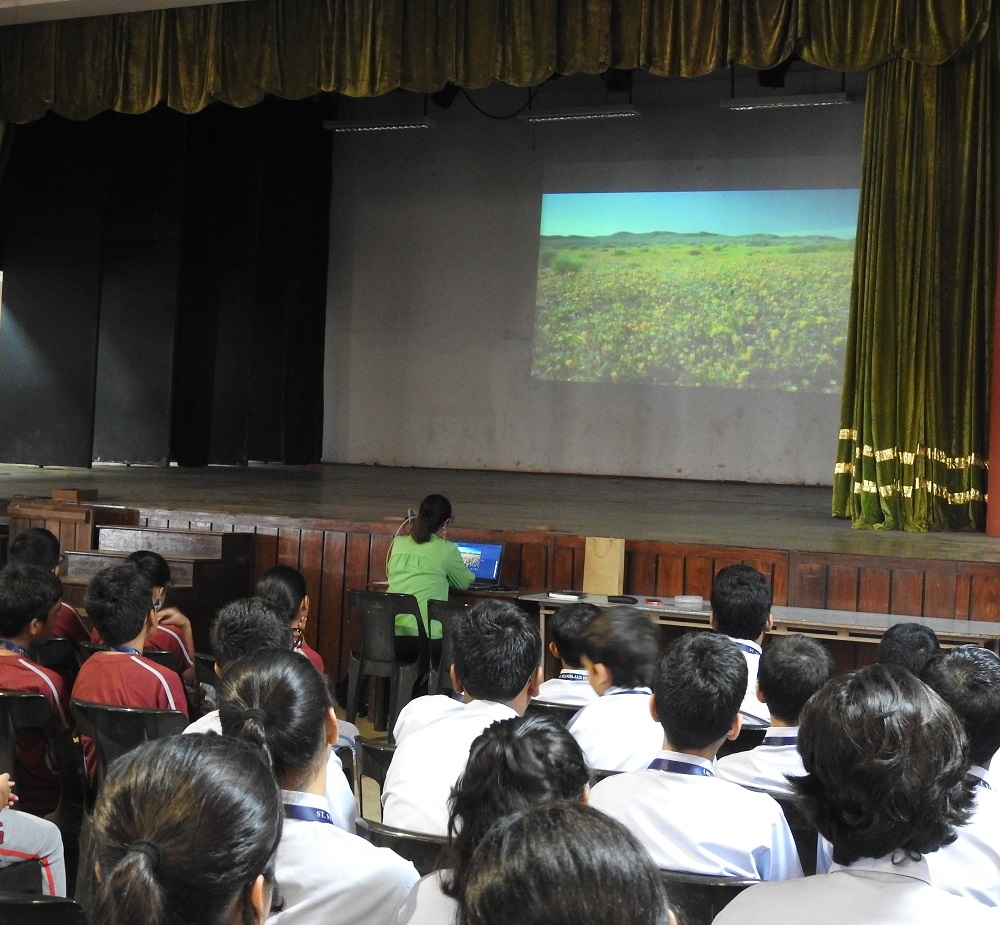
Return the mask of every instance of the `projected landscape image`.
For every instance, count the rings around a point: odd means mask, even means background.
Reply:
[[[846,339],[858,201],[857,189],[548,194],[543,199],[532,376],[540,379],[564,381],[643,381],[666,385],[827,392],[840,391]]]

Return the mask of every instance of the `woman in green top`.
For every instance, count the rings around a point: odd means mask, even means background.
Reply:
[[[464,563],[457,546],[445,538],[452,513],[450,502],[442,495],[432,494],[423,499],[409,535],[400,535],[393,541],[387,566],[388,592],[411,594],[416,598],[425,629],[432,640],[441,639],[441,624],[435,623],[428,628],[427,600],[447,600],[450,586],[465,591],[474,580],[474,574]],[[396,637],[397,651],[401,657],[416,657],[417,651],[415,639],[418,634],[415,616],[404,614],[396,618]]]

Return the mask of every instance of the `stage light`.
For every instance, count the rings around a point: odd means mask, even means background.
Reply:
[[[719,101],[721,107],[738,111],[743,111],[784,108],[794,108],[845,105],[851,102],[844,91],[835,93],[815,94],[789,95],[769,97],[754,97],[724,98]]]
[[[526,110],[518,116],[519,120],[531,123],[581,121],[628,118],[639,116],[640,112],[632,106],[601,107],[589,108],[583,107],[544,111],[532,110]]]
[[[335,133],[354,133],[415,130],[434,128],[436,123],[433,119],[424,117],[387,120],[346,121],[331,120],[323,122],[324,128]]]

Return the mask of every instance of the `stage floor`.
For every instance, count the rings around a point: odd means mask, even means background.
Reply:
[[[264,465],[194,469],[110,466],[76,469],[2,465],[0,469],[0,500],[17,496],[48,497],[54,488],[97,488],[101,504],[176,510],[271,515],[293,519],[324,518],[362,523],[400,519],[429,492],[448,495],[456,512],[451,534],[460,537],[463,526],[508,531],[551,531],[575,535],[621,536],[627,539],[908,558],[1000,562],[1000,540],[973,533],[906,534],[901,532],[853,530],[847,521],[831,518],[831,488],[639,478],[337,465],[298,467]]]

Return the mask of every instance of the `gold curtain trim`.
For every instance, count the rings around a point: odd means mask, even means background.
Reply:
[[[849,429],[845,428],[840,430],[838,439],[840,440],[857,441],[858,437],[858,432],[854,429]]]
[[[948,504],[961,505],[977,501],[988,502],[988,494],[977,489],[969,489],[958,492],[951,492],[945,487],[929,480],[916,479],[913,485],[902,485],[898,480],[888,484],[879,486],[869,480],[854,483],[853,492],[857,495],[861,494],[878,495],[884,498],[888,498],[901,495],[906,498],[912,498],[915,492],[923,492],[945,500]]]
[[[976,453],[961,457],[949,457],[944,450],[919,446],[915,452],[905,451],[895,447],[876,451],[871,445],[866,445],[855,448],[855,458],[865,457],[874,458],[877,463],[887,462],[893,459],[900,459],[904,465],[912,466],[920,458],[944,465],[947,469],[960,470],[972,468],[980,468],[988,470],[989,466],[988,460]],[[838,463],[835,472],[840,472],[842,467],[853,468],[853,463]]]

